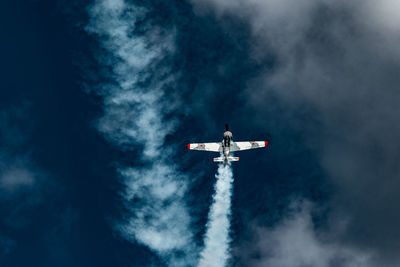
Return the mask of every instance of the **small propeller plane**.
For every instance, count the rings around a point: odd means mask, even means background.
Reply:
[[[226,165],[233,161],[239,161],[240,157],[235,157],[228,155],[233,152],[252,149],[266,147],[269,141],[250,141],[234,142],[232,139],[232,133],[229,129],[228,124],[225,124],[226,131],[224,133],[222,142],[216,143],[196,143],[188,144],[187,146],[189,150],[194,150],[216,152],[220,152],[222,156],[214,158],[213,159],[214,162],[222,162]]]

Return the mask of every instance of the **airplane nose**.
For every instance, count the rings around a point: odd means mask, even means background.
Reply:
[[[230,137],[232,137],[232,133],[230,131],[226,131],[225,133],[224,131],[224,137],[232,138]]]

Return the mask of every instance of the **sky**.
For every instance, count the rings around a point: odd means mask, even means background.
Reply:
[[[318,267],[392,267],[400,265],[400,199],[397,191],[400,186],[399,104],[400,98],[400,3],[395,0],[246,0],[133,0],[85,0],[77,1],[15,0],[0,3],[0,30],[3,36],[0,48],[0,214],[0,266],[206,266],[207,244],[222,245],[225,266]],[[236,153],[240,158],[228,172],[229,188],[224,187],[224,214],[229,220],[219,221],[212,217],[216,210],[222,172],[212,160],[214,154],[187,150],[187,143],[221,141],[225,123],[229,123],[234,141],[269,140],[268,148]],[[216,229],[223,228],[224,238],[209,235]]]

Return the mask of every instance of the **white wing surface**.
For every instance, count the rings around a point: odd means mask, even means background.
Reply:
[[[193,144],[188,144],[188,149],[192,150],[207,151],[218,152],[222,152],[222,143],[191,143]]]
[[[268,143],[267,141],[244,141],[242,142],[231,142],[231,144],[230,151],[234,152],[235,151],[239,151],[252,149],[266,147]]]

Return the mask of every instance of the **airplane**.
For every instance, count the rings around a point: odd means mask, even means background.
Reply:
[[[187,145],[189,150],[207,151],[214,152],[220,152],[222,156],[214,158],[213,159],[214,162],[223,162],[225,166],[226,164],[230,164],[230,162],[239,161],[241,157],[236,157],[230,156],[230,152],[240,151],[245,150],[265,147],[268,145],[268,141],[250,141],[234,142],[232,139],[232,133],[229,129],[228,123],[224,125],[226,130],[223,135],[223,141],[218,143],[217,142],[213,143],[192,143]]]

